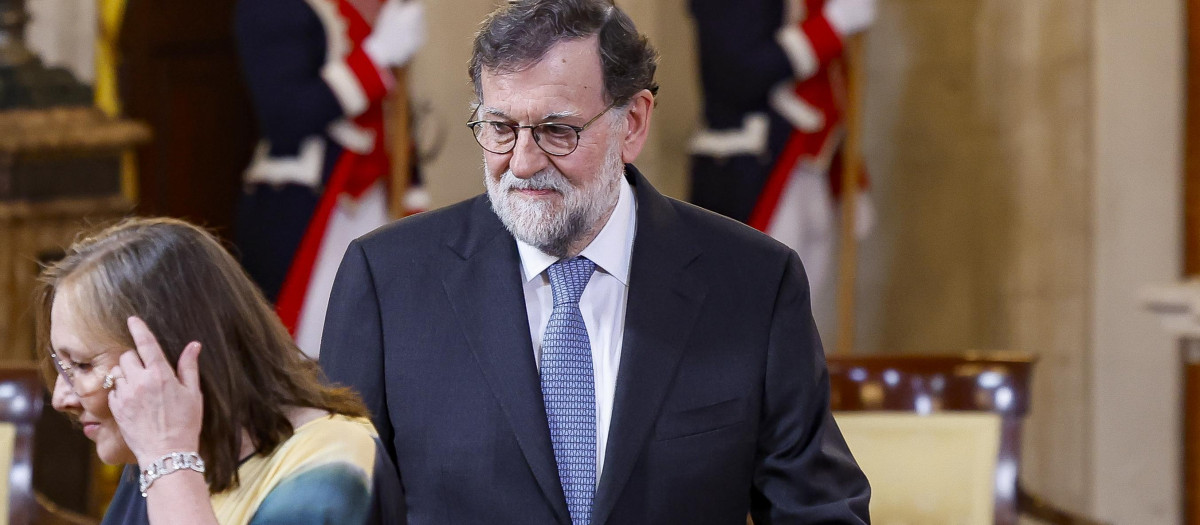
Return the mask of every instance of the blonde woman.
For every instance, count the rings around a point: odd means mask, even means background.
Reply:
[[[38,343],[55,367],[53,407],[76,418],[106,464],[130,464],[103,523],[200,524],[227,523],[390,523],[402,520],[403,511],[377,497],[400,490],[397,474],[368,419],[366,409],[354,392],[322,384],[317,366],[300,352],[266,301],[233,258],[210,233],[185,222],[167,219],[131,219],[74,243],[63,260],[44,270],[37,297]]]

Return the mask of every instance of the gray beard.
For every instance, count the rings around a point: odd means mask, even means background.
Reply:
[[[621,160],[619,142],[613,142],[610,146],[599,174],[583,186],[575,187],[553,165],[527,179],[520,179],[507,170],[497,181],[484,164],[485,182],[492,207],[508,231],[517,239],[555,257],[564,258],[571,255],[571,248],[588,235],[603,227],[601,223],[615,206],[619,195],[619,182],[624,173],[624,166]],[[551,189],[561,196],[559,204],[543,200],[528,200],[512,191],[519,189]]]

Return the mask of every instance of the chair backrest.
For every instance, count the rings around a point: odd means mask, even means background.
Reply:
[[[37,506],[32,485],[32,459],[34,443],[34,428],[43,408],[44,390],[37,368],[30,364],[0,364],[0,524],[26,524],[34,522]]]
[[[1018,353],[975,353],[960,355],[912,355],[828,356],[831,385],[831,407],[852,451],[871,480],[873,489],[872,513],[875,523],[1016,524],[1021,425],[1029,404],[1031,374],[1034,357]]]

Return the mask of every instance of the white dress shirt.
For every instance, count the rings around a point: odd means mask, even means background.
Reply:
[[[599,234],[580,254],[595,263],[597,267],[581,296],[580,309],[591,344],[597,415],[597,484],[601,476],[614,402],[616,384],[620,361],[632,250],[636,226],[636,202],[631,186],[622,176],[616,207]],[[536,362],[540,370],[542,339],[553,308],[553,298],[549,277],[545,270],[559,259],[518,240],[517,244],[521,260],[524,280],[523,288]]]

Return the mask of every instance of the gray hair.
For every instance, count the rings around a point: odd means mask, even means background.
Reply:
[[[644,88],[657,95],[658,85],[654,78],[657,66],[658,55],[645,36],[641,35],[630,18],[610,0],[521,0],[496,10],[483,23],[475,38],[469,71],[477,97],[482,98],[481,75],[483,70],[500,73],[520,72],[536,64],[549,50],[560,42],[599,36],[599,50],[605,87],[606,101],[623,105]]]

